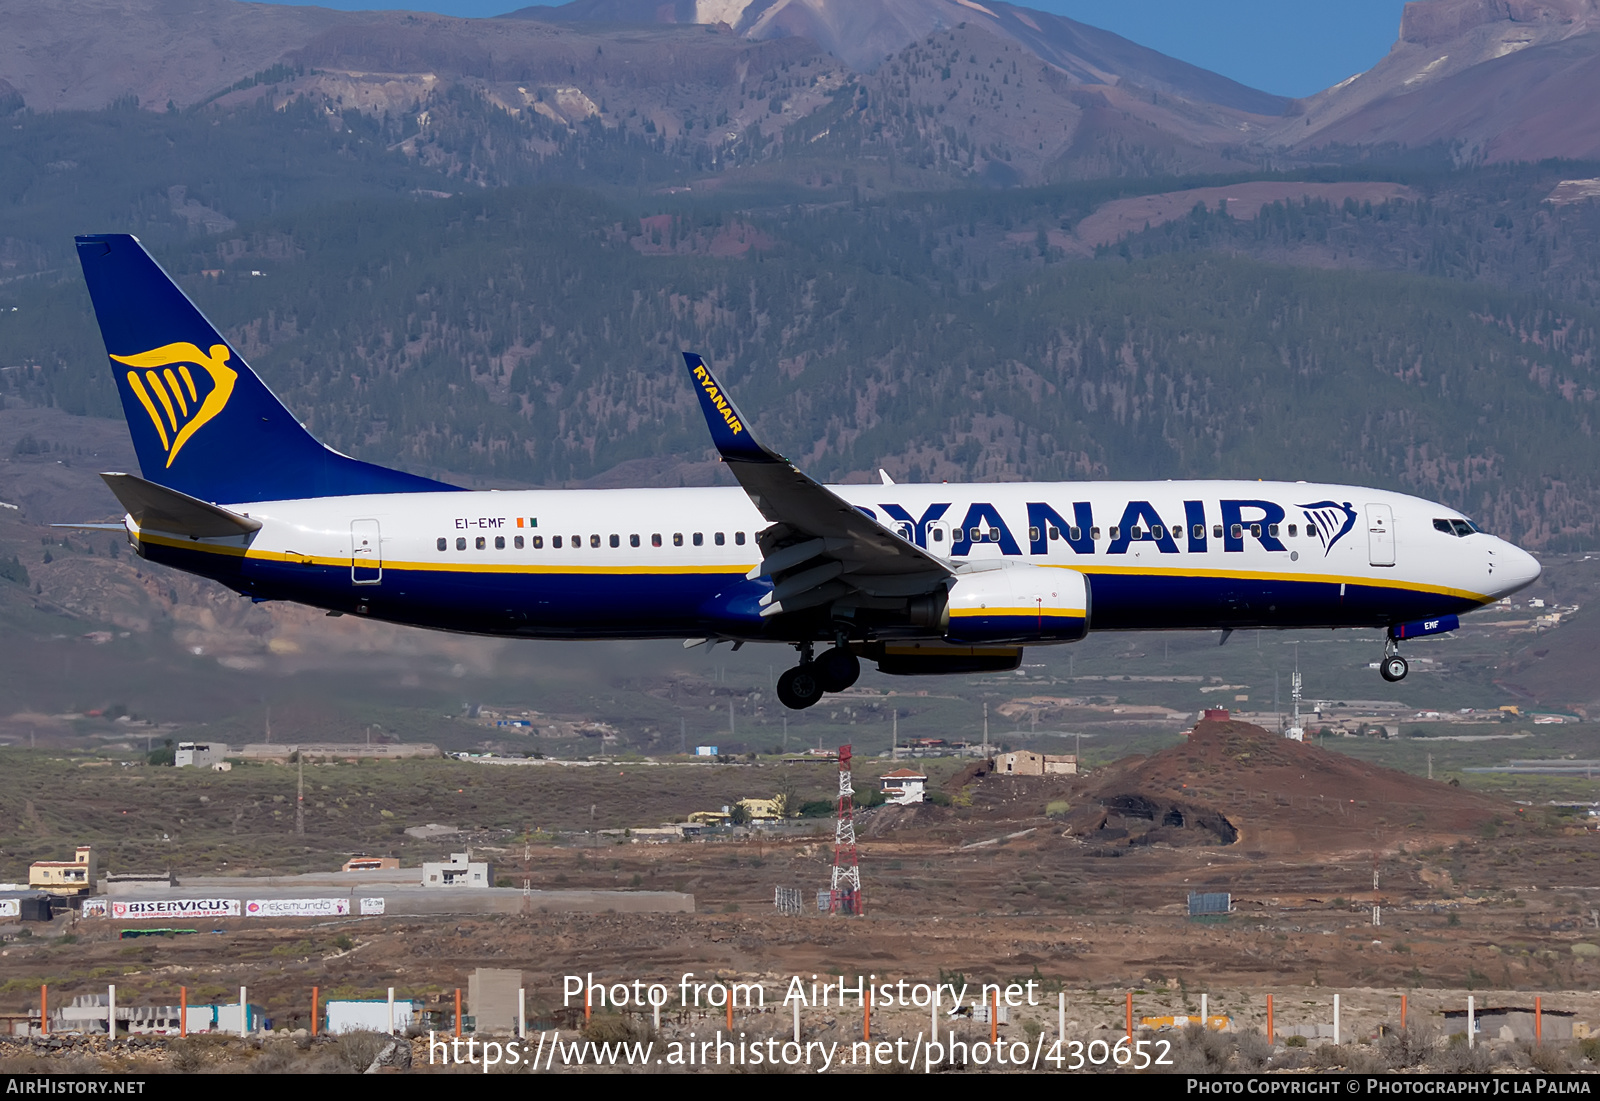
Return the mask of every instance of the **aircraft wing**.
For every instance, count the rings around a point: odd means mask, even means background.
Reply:
[[[945,563],[877,522],[756,440],[744,418],[699,355],[683,353],[717,450],[758,509],[771,524],[757,538],[765,558],[749,576],[771,578],[775,586],[761,615],[769,616],[826,604],[853,591],[876,597],[909,597],[933,591],[954,571]]]

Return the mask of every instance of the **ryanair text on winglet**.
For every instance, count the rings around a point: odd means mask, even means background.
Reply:
[[[726,424],[735,435],[742,433],[742,424],[734,414],[732,407],[721,395],[717,385],[704,366],[696,366],[692,371],[700,383],[708,398],[721,414]]]

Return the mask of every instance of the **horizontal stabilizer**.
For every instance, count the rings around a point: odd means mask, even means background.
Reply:
[[[135,476],[122,473],[102,473],[102,478],[140,529],[195,538],[210,538],[246,535],[261,528],[262,522]]]

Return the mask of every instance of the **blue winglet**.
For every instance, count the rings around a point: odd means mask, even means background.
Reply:
[[[685,351],[684,356],[714,443],[722,457],[729,461],[765,463],[782,462],[781,458],[753,439],[747,422],[705,364],[701,356]]]

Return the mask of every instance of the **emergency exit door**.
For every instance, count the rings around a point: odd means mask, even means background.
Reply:
[[[371,519],[351,521],[351,572],[353,585],[376,585],[382,582],[381,534],[379,521]]]
[[[1392,508],[1384,504],[1368,503],[1366,508],[1369,542],[1369,563],[1374,566],[1394,566],[1396,561],[1394,537]]]

